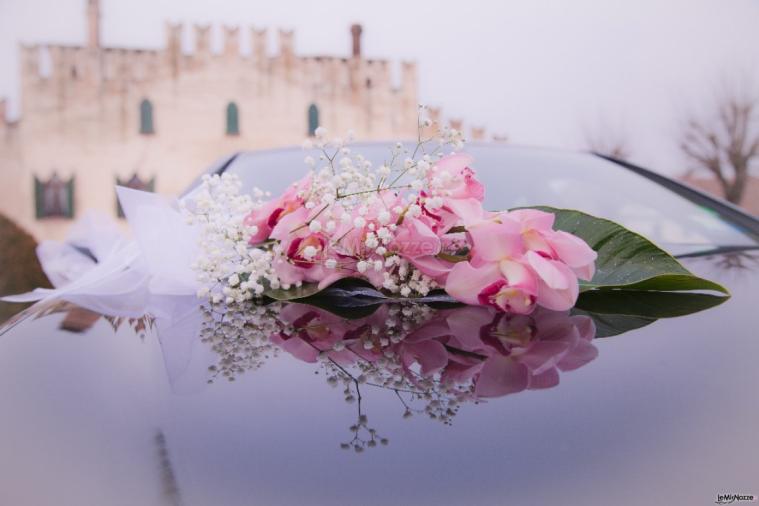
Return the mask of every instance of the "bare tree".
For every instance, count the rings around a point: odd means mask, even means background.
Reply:
[[[628,160],[631,154],[630,147],[623,129],[611,127],[608,122],[601,120],[595,129],[584,128],[585,144],[588,150],[595,153],[620,160]]]
[[[692,116],[686,119],[680,143],[681,150],[697,169],[705,169],[717,179],[727,200],[738,205],[741,202],[752,165],[759,160],[759,102],[756,98],[736,92],[726,92],[715,104],[715,109],[710,118]]]

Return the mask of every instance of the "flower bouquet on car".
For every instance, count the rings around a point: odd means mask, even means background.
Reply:
[[[243,195],[238,177],[227,174],[205,176],[200,189],[181,203],[189,224],[200,228],[200,254],[192,265],[200,285],[198,295],[217,303],[238,303],[253,299],[295,300],[320,295],[348,305],[375,303],[382,299],[415,298],[487,306],[510,313],[530,314],[537,306],[562,311],[574,306],[581,291],[617,289],[645,291],[714,290],[727,293],[722,286],[695,276],[648,240],[612,222],[576,211],[545,208],[489,210],[482,207],[486,189],[477,179],[473,159],[463,152],[463,134],[450,128],[441,130],[439,139],[421,137],[429,122],[420,119],[418,142],[412,151],[399,142],[388,154],[388,160],[376,166],[340,139],[328,140],[326,130],[320,127],[305,148],[318,150],[318,156],[306,156],[307,173],[274,199],[259,188]]]
[[[715,291],[727,294],[726,288],[688,272],[677,260],[645,238],[613,222],[573,210],[539,207],[499,210],[483,208],[486,189],[477,178],[474,159],[465,153],[462,132],[445,127],[429,138],[423,135],[431,125],[421,110],[416,145],[397,143],[379,165],[351,149],[349,139],[329,139],[323,127],[306,143],[305,174],[275,198],[258,187],[244,192],[239,178],[229,173],[206,175],[193,191],[175,202],[147,192],[116,188],[136,239],[131,241],[98,225],[88,240],[46,248],[42,264],[50,278],[67,280],[54,290],[43,289],[6,299],[21,302],[71,295],[92,295],[102,301],[105,296],[131,293],[136,301],[155,295],[196,295],[215,304],[300,300],[327,308],[368,306],[405,299],[484,306],[508,313],[529,314],[539,307],[562,312],[577,305],[579,294],[622,292],[637,296],[654,292]],[[701,295],[710,306],[726,298]]]

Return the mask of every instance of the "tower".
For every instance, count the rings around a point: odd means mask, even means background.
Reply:
[[[361,42],[362,26],[359,24],[354,24],[350,27],[352,42],[352,57],[357,58],[361,58]]]
[[[87,47],[91,49],[98,49],[100,46],[100,7],[99,0],[88,0],[87,9],[87,18],[88,32]]]

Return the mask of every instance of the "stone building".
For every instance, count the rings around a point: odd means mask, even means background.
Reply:
[[[167,24],[165,47],[157,50],[104,47],[100,41],[100,8],[98,0],[87,0],[87,43],[82,46],[44,45],[20,45],[21,118],[9,123],[5,113],[5,101],[0,102],[0,214],[6,215],[39,238],[62,238],[69,223],[89,207],[116,215],[117,207],[114,186],[118,182],[166,193],[180,193],[208,164],[234,151],[298,144],[320,124],[337,133],[353,128],[359,140],[412,138],[417,134],[417,70],[414,63],[401,62],[400,85],[393,85],[389,61],[363,58],[361,48],[361,25],[351,26],[349,53],[345,56],[303,56],[294,53],[294,32],[279,30],[276,54],[268,49],[266,30],[223,27],[223,50],[217,54],[211,50],[209,26],[194,26],[195,46],[189,54],[182,50],[182,25]],[[241,54],[240,38],[251,37],[252,55]]]

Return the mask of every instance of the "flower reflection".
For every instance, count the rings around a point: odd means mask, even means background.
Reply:
[[[353,438],[340,446],[359,451],[389,442],[369,425],[362,403],[362,388],[384,388],[398,398],[404,418],[420,414],[449,425],[462,405],[529,390],[550,388],[558,385],[560,373],[576,369],[593,360],[598,352],[592,341],[597,330],[591,317],[539,309],[529,315],[512,315],[487,307],[463,307],[436,309],[420,304],[387,304],[379,306],[371,315],[355,319],[346,318],[309,305],[276,303],[237,311],[232,308],[208,307],[201,336],[219,356],[218,362],[209,367],[212,382],[221,376],[231,381],[241,374],[258,368],[281,350],[303,362],[318,363],[328,384],[341,389],[344,400],[357,405],[357,420],[349,429]]]

